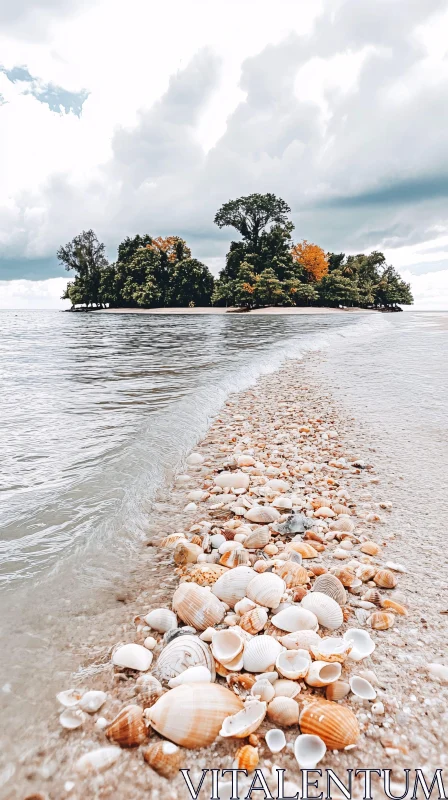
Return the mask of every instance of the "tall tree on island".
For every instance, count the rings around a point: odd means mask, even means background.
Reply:
[[[57,258],[67,271],[74,270],[76,274],[73,282],[69,282],[61,299],[71,299],[72,305],[83,304],[88,308],[93,306],[101,307],[103,303],[101,296],[101,284],[104,271],[110,266],[105,253],[105,245],[99,241],[94,231],[90,229],[79,234],[71,241],[57,250]]]

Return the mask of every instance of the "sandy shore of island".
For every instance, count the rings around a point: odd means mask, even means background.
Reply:
[[[358,313],[378,313],[372,310],[357,308],[304,307],[269,307],[257,309],[250,311],[243,311],[237,308],[211,307],[196,307],[192,308],[166,308],[146,309],[124,308],[110,308],[98,310],[95,313],[133,314],[192,315],[211,314],[216,315],[229,314],[231,313],[249,315],[292,315]]]
[[[446,763],[443,726],[446,722],[443,686],[428,677],[427,662],[442,649],[444,622],[437,609],[438,588],[426,588],[423,596],[416,589],[416,549],[420,532],[402,534],[394,525],[394,510],[388,499],[387,487],[375,472],[374,459],[355,420],[343,413],[328,390],[324,390],[312,366],[319,357],[315,354],[299,362],[290,361],[277,372],[259,379],[253,388],[231,397],[211,424],[208,433],[194,450],[203,458],[199,464],[186,464],[184,474],[157,496],[148,514],[149,538],[127,583],[116,589],[123,601],[113,614],[99,612],[86,633],[86,646],[80,657],[80,668],[71,685],[82,693],[92,689],[107,692],[106,702],[97,713],[86,716],[81,727],[68,732],[60,726],[58,702],[38,747],[27,746],[13,777],[4,787],[8,800],[106,799],[135,800],[185,800],[189,796],[182,777],[164,779],[144,761],[143,752],[162,738],[150,728],[148,741],[135,748],[121,748],[113,765],[99,774],[84,774],[78,760],[100,747],[111,746],[103,729],[129,704],[144,707],[143,683],[139,672],[114,667],[110,659],[119,644],[134,642],[142,646],[148,635],[157,639],[151,670],[157,671],[158,658],[163,649],[163,636],[145,625],[144,616],[154,608],[170,608],[179,581],[211,583],[195,565],[175,566],[173,549],[161,546],[161,541],[171,533],[206,542],[206,533],[250,524],[255,531],[260,526],[242,518],[237,508],[271,504],[289,496],[315,522],[314,533],[304,536],[307,545],[315,548],[304,561],[306,581],[286,590],[286,600],[296,602],[313,588],[316,573],[347,568],[354,573],[366,568],[371,577],[389,564],[395,588],[381,589],[373,606],[363,605],[362,596],[376,585],[371,579],[347,591],[342,606],[344,622],[334,633],[319,627],[320,636],[341,636],[349,627],[368,630],[376,646],[374,652],[361,662],[345,661],[342,666],[342,681],[359,674],[368,678],[376,694],[375,700],[363,700],[350,692],[339,704],[354,714],[359,731],[353,746],[338,751],[330,747],[318,767],[331,768],[344,780],[348,769],[391,768],[393,793],[402,794],[403,768],[423,767],[428,775]],[[275,797],[273,766],[284,767],[289,796],[300,788],[301,775],[292,750],[299,731],[297,723],[284,727],[286,748],[274,756],[265,744],[265,731],[281,726],[266,717],[252,739],[259,756],[259,767],[270,782]],[[237,750],[249,740],[217,738],[210,746],[199,750],[181,750],[182,766],[189,767],[196,785],[204,768],[230,769]],[[215,494],[215,475],[225,469],[247,472],[250,482],[248,490],[231,499],[228,492]],[[297,699],[301,714],[311,698],[324,698],[326,689],[312,689],[301,679]],[[393,628],[372,631],[367,619],[380,611],[392,615]],[[278,556],[288,545],[289,537],[275,533],[271,525],[270,558]],[[228,683],[221,667],[217,682],[246,698],[246,689],[235,680]],[[318,498],[337,510],[330,517],[316,517]],[[235,467],[243,453],[253,456],[263,467]],[[284,480],[286,491],[269,490],[268,480]],[[283,635],[269,620],[263,632],[278,638]],[[353,798],[362,798],[362,780],[354,781]],[[260,550],[249,553],[254,563],[269,554]],[[365,541],[373,542],[374,556],[362,552]],[[220,792],[221,800],[230,797],[226,778]],[[206,781],[199,798],[210,797],[210,782]],[[348,519],[347,532],[337,531],[337,522]],[[383,609],[377,601],[394,601],[398,606]],[[193,490],[204,494],[188,508]]]

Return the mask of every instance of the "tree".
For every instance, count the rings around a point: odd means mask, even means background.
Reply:
[[[153,240],[151,236],[147,234],[141,235],[138,234],[132,238],[127,237],[118,245],[118,262],[125,263],[129,263],[137,252],[137,250],[151,244]]]
[[[319,282],[328,272],[329,265],[327,257],[323,249],[316,245],[303,240],[302,242],[295,245],[292,249],[292,254],[293,260],[303,268],[308,279],[313,282]]]
[[[257,305],[262,306],[281,305],[285,298],[283,294],[282,285],[275,273],[274,269],[270,268],[266,268],[257,278],[254,291],[254,298]]]
[[[233,295],[235,304],[240,306],[252,308],[256,303],[254,295],[257,279],[251,265],[247,262],[243,262],[239,270],[237,278],[234,283],[234,291]]]
[[[74,282],[69,286],[64,294],[63,299],[70,298],[73,304],[83,303],[88,307],[94,305],[98,306],[102,305],[100,294],[101,275],[103,271],[109,265],[105,253],[105,245],[99,242],[97,237],[92,229],[81,233],[65,246],[61,246],[57,252],[57,258],[64,266],[67,271],[74,270],[76,274]]]
[[[291,210],[287,203],[273,194],[254,194],[229,201],[222,206],[215,215],[215,223],[221,228],[229,226],[234,227],[241,235],[245,242],[249,244],[254,252],[258,252],[260,234],[271,224],[285,225],[288,221],[287,216]]]
[[[173,306],[178,306],[182,307],[191,305],[200,306],[210,306],[214,283],[214,279],[207,266],[196,259],[190,258],[186,258],[176,263],[174,267],[170,284],[170,289],[169,304]]]
[[[340,270],[332,270],[334,271],[324,276],[320,282],[318,289],[320,298],[324,305],[333,306],[353,306],[358,304],[359,300],[358,286],[348,277],[344,276]]]
[[[147,245],[148,249],[151,249],[165,256],[168,262],[174,263],[181,260],[191,258],[191,251],[184,240],[182,238],[175,236],[164,237],[158,237],[154,239]]]

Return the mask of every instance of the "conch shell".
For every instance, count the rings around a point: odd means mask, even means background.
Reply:
[[[183,762],[183,752],[178,746],[168,741],[159,741],[150,745],[143,753],[144,760],[159,774],[168,779],[174,779],[178,774]]]
[[[300,716],[300,729],[302,733],[317,735],[323,740],[328,749],[342,749],[350,745],[356,744],[360,734],[359,726],[355,715],[349,708],[327,700],[319,699],[304,707]]]
[[[143,743],[147,738],[147,730],[143,716],[143,709],[137,705],[129,705],[124,708],[105,730],[105,734],[109,740],[123,747],[134,747]]]

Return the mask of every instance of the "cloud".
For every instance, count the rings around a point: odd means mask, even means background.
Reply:
[[[65,89],[50,82],[46,83],[40,79],[32,76],[26,66],[16,66],[10,69],[0,66],[0,73],[4,73],[10,82],[14,84],[20,83],[31,84],[29,89],[26,85],[21,92],[24,95],[31,95],[41,103],[46,104],[51,111],[62,114],[63,110],[68,115],[71,111],[77,118],[81,116],[83,104],[90,94],[84,89],[78,92],[72,92]]]
[[[20,31],[26,34],[31,33],[35,38],[37,33],[45,32],[48,22],[48,17],[63,16],[75,11],[84,4],[84,0],[13,0],[0,0],[0,23],[4,29],[13,29],[16,33]]]
[[[0,309],[44,309],[70,307],[70,303],[65,302],[60,300],[61,296],[66,285],[66,280],[60,277],[43,281],[19,280],[14,280],[6,282],[0,281]]]

